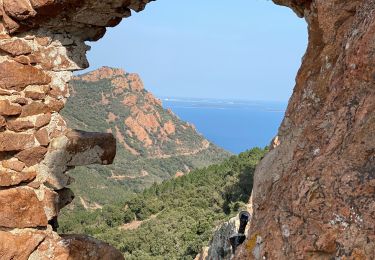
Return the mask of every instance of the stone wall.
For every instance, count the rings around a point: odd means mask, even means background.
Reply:
[[[375,94],[375,2],[371,0],[274,0],[274,2],[291,7],[301,17],[305,17],[309,27],[309,44],[285,118],[279,130],[278,145],[262,161],[257,170],[252,201],[254,209],[248,240],[237,255],[237,259],[330,259],[334,257],[341,259],[369,259],[375,255],[375,197],[375,137]],[[113,136],[69,131],[59,113],[68,95],[66,85],[73,71],[88,67],[85,55],[88,48],[83,42],[102,38],[107,26],[115,26],[133,10],[141,11],[150,0],[0,0],[0,123],[1,127],[0,138],[1,172],[0,183],[0,259],[85,259],[112,259],[121,258],[120,254],[112,248],[97,241],[80,236],[59,236],[53,231],[59,209],[71,201],[72,193],[64,187],[72,180],[65,173],[71,166],[92,163],[109,164],[114,157]]]
[[[140,11],[148,1],[111,1],[0,0],[0,173],[0,259],[123,259],[122,255],[112,247],[94,239],[78,235],[60,236],[55,232],[58,224],[57,217],[60,209],[70,203],[74,197],[73,193],[66,187],[73,179],[65,173],[74,166],[93,164],[112,164],[116,151],[116,142],[112,134],[90,133],[67,129],[66,123],[59,113],[69,96],[67,84],[71,78],[73,71],[87,68],[86,51],[90,48],[85,44],[85,40],[96,40],[103,36],[107,26],[113,26],[119,23],[122,18],[130,15],[130,8]]]

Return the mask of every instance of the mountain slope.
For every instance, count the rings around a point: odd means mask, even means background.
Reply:
[[[131,191],[138,191],[153,184],[172,177],[184,175],[194,169],[207,166],[220,161],[229,156],[229,153],[207,141],[202,135],[198,134],[192,125],[182,121],[171,111],[163,108],[160,100],[156,99],[151,93],[144,89],[142,82],[138,75],[124,72],[123,70],[104,67],[98,70],[76,77],[70,82],[70,90],[71,96],[62,112],[67,121],[69,127],[88,131],[109,132],[114,134],[118,142],[117,154],[114,164],[106,167],[93,166],[76,168],[70,172],[79,185],[73,184],[71,188],[75,193],[80,204],[86,208],[97,208],[106,203],[112,203],[121,198],[127,197]]]
[[[74,215],[63,215],[64,221],[60,223],[60,232],[67,233],[85,233],[110,243],[122,251],[126,259],[193,259],[200,251],[203,246],[207,246],[215,228],[224,221],[226,221],[245,208],[253,187],[253,174],[257,164],[267,151],[259,148],[255,148],[237,156],[233,156],[219,164],[196,170],[183,177],[166,181],[161,184],[155,184],[141,193],[122,201],[115,205],[108,206],[91,212],[81,210]]]

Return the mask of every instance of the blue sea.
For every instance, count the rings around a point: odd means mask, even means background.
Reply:
[[[277,133],[278,128],[284,116],[287,104],[287,102],[261,101],[231,100],[206,99],[186,98],[170,98],[162,97],[163,105],[165,108],[169,108],[178,116],[183,120],[194,124],[199,132],[204,135],[207,139],[219,146],[233,153],[237,154],[253,147],[264,147],[270,144],[270,142]]]

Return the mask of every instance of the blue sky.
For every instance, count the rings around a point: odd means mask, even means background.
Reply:
[[[307,44],[306,22],[287,8],[274,5],[270,0],[234,0],[229,2],[221,0],[158,0],[149,4],[143,12],[135,13],[116,27],[109,29],[105,37],[98,42],[88,44],[93,47],[88,54],[91,70],[104,66],[120,67],[129,72],[140,73],[146,88],[158,96],[244,99],[253,100],[267,100],[288,101],[295,83],[295,77]]]

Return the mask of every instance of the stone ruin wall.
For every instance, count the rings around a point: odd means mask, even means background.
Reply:
[[[57,217],[60,210],[72,201],[74,194],[66,187],[73,179],[65,173],[74,166],[94,164],[112,164],[116,151],[116,142],[112,134],[100,133],[89,133],[68,129],[64,120],[58,112],[64,107],[68,95],[68,83],[72,76],[72,72],[87,68],[86,52],[89,48],[84,41],[97,40],[103,36],[107,26],[115,26],[124,18],[131,14],[130,8],[138,11],[144,8],[147,1],[135,0],[130,1],[32,0],[0,0],[0,161],[0,259],[123,259],[122,254],[110,246],[94,239],[78,235],[58,235],[55,231],[58,225]]]
[[[309,45],[296,81],[296,85],[274,149],[263,159],[257,170],[251,203],[254,209],[248,240],[237,254],[236,259],[300,259],[308,257],[312,259],[328,259],[335,256],[350,259],[365,259],[374,254],[375,192],[374,139],[375,119],[374,115],[375,53],[375,1],[368,0],[273,0],[278,4],[289,6],[301,17],[305,17],[309,27]],[[87,259],[122,259],[121,254],[107,244],[82,236],[60,236],[54,231],[59,210],[73,200],[73,193],[66,187],[72,179],[64,173],[71,167],[93,163],[110,164],[115,156],[115,139],[110,135],[69,130],[59,113],[69,95],[67,85],[73,71],[89,67],[85,55],[88,48],[84,41],[96,41],[104,35],[106,27],[115,26],[133,10],[141,11],[150,0],[0,0],[0,172],[0,259]]]

